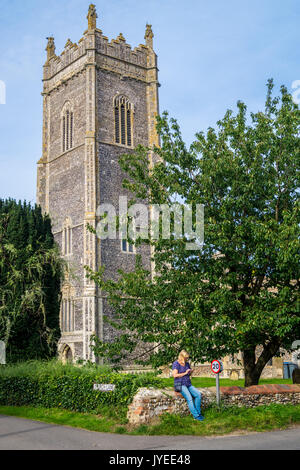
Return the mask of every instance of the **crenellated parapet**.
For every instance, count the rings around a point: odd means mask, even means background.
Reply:
[[[62,52],[58,57],[55,53],[54,37],[49,38],[47,48],[47,60],[44,66],[44,93],[49,93],[54,89],[64,84],[66,80],[79,73],[85,70],[87,65],[94,61],[96,66],[102,69],[119,74],[123,78],[137,79],[146,82],[153,81],[157,74],[156,55],[153,50],[153,33],[150,25],[146,25],[145,43],[133,48],[129,45],[121,32],[116,39],[109,40],[96,25],[97,14],[93,3],[90,7],[88,17],[88,28],[84,33],[83,37],[76,43],[68,39]],[[148,73],[150,68],[152,70],[151,74]]]
[[[44,80],[49,80],[67,67],[86,55],[86,45],[84,41],[80,41],[78,44],[72,43],[69,38],[62,53],[58,56],[52,53],[47,61],[44,66]]]

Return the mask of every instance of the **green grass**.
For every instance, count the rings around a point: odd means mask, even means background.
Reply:
[[[221,410],[212,407],[204,412],[205,418],[203,422],[194,421],[191,416],[183,417],[167,414],[161,417],[160,422],[156,424],[148,426],[141,426],[134,431],[133,434],[154,435],[194,435],[203,436],[222,435],[234,432],[247,432],[251,431],[260,432],[286,428],[294,424],[300,424],[300,405],[295,406],[291,405],[280,405],[274,404],[266,406],[261,406],[254,408],[242,408],[232,407]]]
[[[126,417],[127,407],[121,407],[119,409],[103,408],[102,416],[85,413],[78,413],[56,408],[10,407],[0,406],[0,414],[25,418],[54,424],[63,425],[99,432],[103,432],[136,435],[194,435],[203,436],[222,435],[234,432],[246,432],[253,431],[260,432],[286,428],[294,424],[300,424],[300,405],[284,405],[273,404],[266,406],[261,406],[254,408],[246,408],[230,407],[220,410],[214,407],[204,410],[205,420],[201,422],[196,421],[190,416],[183,417],[167,414],[156,420],[153,424],[134,427],[128,424]]]
[[[192,377],[192,383],[195,387],[204,388],[216,386],[216,382],[215,378],[205,377]],[[273,378],[271,379],[261,379],[258,384],[292,384],[292,379],[280,379]],[[220,378],[220,386],[237,386],[244,387],[244,379],[237,380],[225,379]],[[163,381],[166,387],[173,387],[174,379],[172,378],[164,378]]]
[[[115,428],[119,428],[127,423],[126,413],[127,409],[123,407],[118,409],[114,408],[110,410],[108,408],[104,408],[102,415],[97,415],[86,413],[80,413],[58,408],[31,407],[27,406],[22,407],[6,406],[0,406],[0,414],[9,416],[13,416],[23,418],[54,424],[74,427],[92,431],[103,432],[115,432]]]

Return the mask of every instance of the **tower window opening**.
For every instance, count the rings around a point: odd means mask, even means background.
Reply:
[[[122,252],[127,253],[135,253],[135,250],[133,245],[129,243],[126,239],[122,239]]]
[[[125,109],[123,103],[121,106],[121,143],[124,145],[126,145],[126,135],[125,128],[126,130],[125,115]]]
[[[131,146],[131,114],[130,110],[127,110],[127,142],[128,146]]]
[[[71,332],[75,330],[75,300],[72,298],[63,298],[61,306],[61,328],[62,332]]]
[[[70,148],[73,148],[73,112],[71,112],[70,115]]]
[[[62,148],[63,152],[64,152],[73,148],[73,131],[74,123],[73,112],[68,109],[64,112],[62,119]]]
[[[115,141],[116,143],[120,143],[119,126],[120,126],[119,113],[119,108],[117,107],[115,107]]]
[[[115,128],[115,143],[116,143],[132,147],[132,130],[133,110],[133,106],[126,97],[122,96],[116,96],[114,104]]]
[[[72,225],[71,218],[67,217],[64,222],[62,232],[62,254],[65,255],[71,255],[72,253]]]
[[[65,152],[66,148],[66,119],[64,115],[63,120],[63,152]]]

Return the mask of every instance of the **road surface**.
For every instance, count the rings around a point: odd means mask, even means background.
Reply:
[[[288,430],[242,435],[218,437],[182,436],[135,436],[93,432],[64,426],[55,425],[19,418],[0,415],[0,450],[120,450],[186,450],[246,450],[250,449],[273,450],[300,450],[300,425]]]

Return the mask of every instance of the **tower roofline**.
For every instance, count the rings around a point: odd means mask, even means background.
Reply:
[[[109,40],[96,25],[97,13],[94,5],[92,3],[89,8],[88,19],[88,28],[78,42],[74,44],[68,37],[64,49],[59,56],[55,54],[55,46],[53,37],[48,38],[47,51],[47,60],[44,66],[44,88],[43,92],[47,93],[68,81],[68,79],[84,70],[86,66],[92,63],[98,68],[116,73],[125,78],[132,78],[146,82],[153,81],[148,72],[153,69],[157,69],[157,60],[155,52],[153,50],[153,34],[151,25],[147,24],[146,27],[145,40],[146,44],[140,44],[133,49],[121,32],[116,39]]]
[[[90,4],[87,17],[88,21],[88,29],[84,31],[83,36],[79,39],[78,43],[74,43],[68,38],[63,51],[58,55],[55,54],[55,48],[54,39],[52,36],[48,38],[47,50],[47,59],[45,66],[52,62],[64,62],[64,56],[68,50],[73,49],[74,55],[71,59],[72,62],[80,56],[84,54],[86,50],[91,49],[90,44],[86,44],[86,48],[82,48],[83,44],[87,42],[86,39],[92,35],[97,39],[95,48],[107,55],[117,58],[121,58],[121,51],[114,47],[120,45],[126,49],[127,54],[126,61],[136,63],[135,54],[141,52],[146,55],[152,52],[153,54],[153,38],[154,36],[151,25],[147,24],[146,26],[145,39],[145,44],[140,44],[134,48],[129,44],[127,42],[121,31],[117,38],[113,38],[109,41],[108,37],[103,35],[102,30],[97,28],[97,20],[98,16],[96,12],[96,8],[94,4]],[[109,47],[107,53],[105,51],[105,46]],[[131,51],[132,57],[127,53]],[[81,47],[82,51],[78,51]]]

